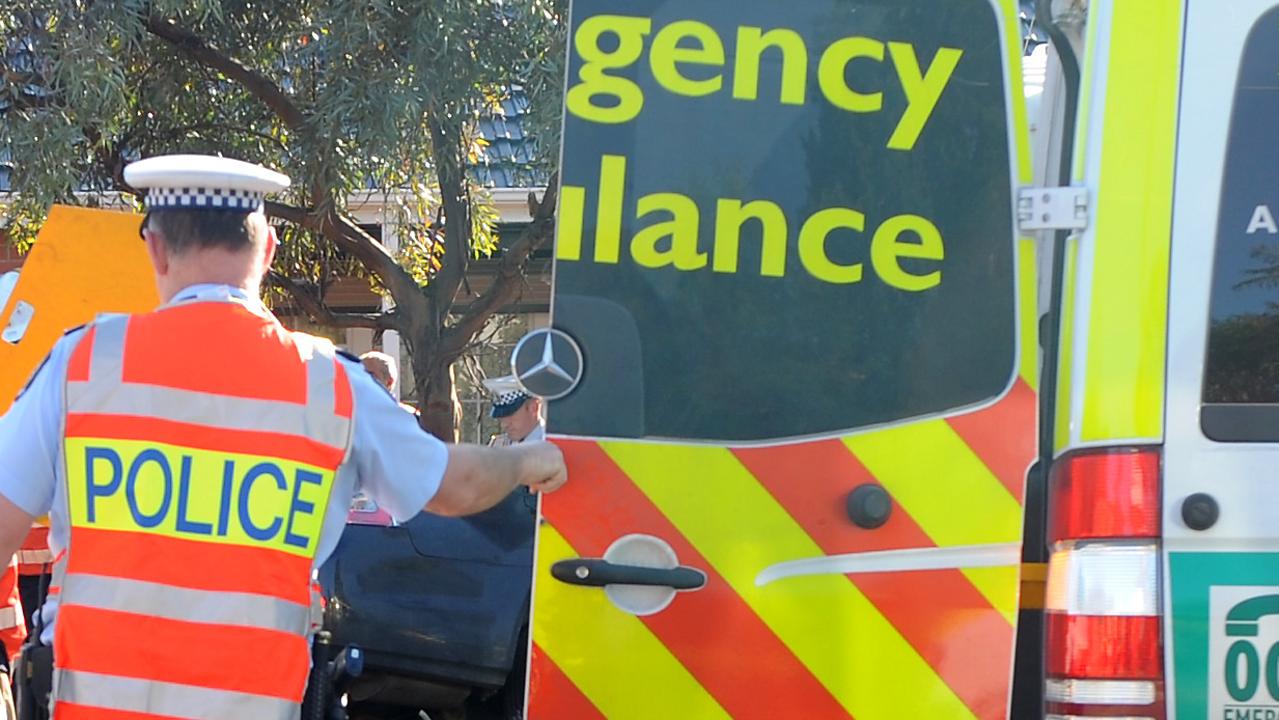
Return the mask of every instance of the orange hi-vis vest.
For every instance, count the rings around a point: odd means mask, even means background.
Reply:
[[[35,521],[17,553],[18,569],[19,575],[30,576],[39,575],[48,572],[54,559],[53,555],[48,545],[48,532],[47,521]]]
[[[288,331],[263,309],[238,301],[199,301],[165,307],[146,315],[103,317],[93,324],[73,351],[67,370],[64,454],[69,545],[54,567],[54,584],[62,589],[54,636],[54,719],[235,717],[267,720],[297,717],[308,677],[313,565],[337,469],[348,453],[352,432],[352,396],[348,378],[328,342]]]
[[[11,559],[0,578],[0,640],[9,659],[16,656],[27,636],[23,607],[18,586],[18,564],[16,557]]]

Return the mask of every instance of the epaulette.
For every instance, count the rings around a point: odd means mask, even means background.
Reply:
[[[39,373],[44,369],[52,355],[51,350],[42,360],[29,377],[26,382],[16,395],[14,399],[15,402],[23,396],[34,382]],[[77,326],[70,328],[63,332],[63,337],[66,337],[87,327],[87,324],[82,324]]]
[[[343,348],[336,348],[336,353],[340,356],[360,365],[362,360],[358,356]]]

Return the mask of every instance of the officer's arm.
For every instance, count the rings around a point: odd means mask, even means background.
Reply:
[[[48,512],[52,504],[57,478],[57,459],[61,443],[62,403],[62,388],[68,358],[80,331],[74,330],[59,342],[0,420],[0,562],[5,563],[19,547],[29,529],[33,518]]]
[[[0,557],[11,558],[18,551],[28,532],[35,517],[22,509],[0,494]]]
[[[537,492],[551,492],[563,485],[567,478],[563,457],[558,448],[549,442],[505,447],[483,447],[475,445],[449,445],[449,459],[440,487],[425,507],[427,511],[442,515],[455,516],[477,513],[494,506],[521,484]]]

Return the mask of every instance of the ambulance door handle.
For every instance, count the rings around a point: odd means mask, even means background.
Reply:
[[[667,587],[676,590],[697,590],[706,584],[706,574],[692,567],[658,568],[616,564],[600,558],[580,558],[555,562],[551,568],[552,576],[565,583],[582,586],[599,587],[610,585],[631,585]]]

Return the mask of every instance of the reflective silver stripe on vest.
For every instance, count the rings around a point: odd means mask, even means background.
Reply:
[[[20,550],[17,554],[18,563],[31,565],[36,564],[48,564],[53,562],[54,556],[50,550],[44,549],[39,549],[35,550]]]
[[[78,671],[60,671],[58,675],[54,692],[55,702],[68,702],[120,711],[127,711],[201,720],[223,720],[227,718],[242,718],[246,720],[292,720],[300,716],[300,704],[283,699],[224,690]],[[198,648],[191,648],[191,662],[201,662]],[[245,657],[247,663],[253,659]]]
[[[324,348],[316,339],[300,335],[295,338],[304,353],[310,353],[307,359],[307,404],[318,412],[334,413],[336,406],[336,375],[335,360],[332,354],[324,352]]]
[[[197,590],[143,581],[75,573],[66,575],[62,593],[66,604],[133,613],[181,621],[269,629],[296,635],[309,633],[311,607],[270,596],[247,593]]]
[[[153,385],[124,383],[122,379],[123,358],[129,320],[128,315],[102,315],[95,321],[88,382],[67,382],[68,412],[86,411],[103,414],[140,415],[179,422],[236,430],[246,430],[305,436],[332,447],[346,448],[349,439],[351,419],[336,416],[336,355],[333,346],[326,340],[299,333],[293,336],[306,365],[307,396],[305,405],[273,400],[243,398]],[[216,411],[220,417],[210,417],[211,411]]]
[[[304,435],[326,445],[343,449],[346,445],[350,420],[328,413],[311,413],[306,405],[279,401],[243,398],[150,385],[132,384],[103,384],[91,382],[67,382],[68,408],[69,413],[88,412],[105,414],[142,416],[225,429],[270,432],[292,435]]]
[[[350,419],[336,417],[336,358],[332,346],[318,338],[297,334],[295,340],[306,359],[307,371],[307,417],[308,427],[325,427],[336,419],[342,427],[343,434],[340,442],[326,443],[346,448]]]
[[[122,379],[123,356],[129,319],[128,315],[101,315],[94,322],[94,338],[90,358],[90,378],[95,381],[110,385],[119,385]]]
[[[0,630],[8,630],[19,626],[23,624],[24,620],[16,607],[12,606],[0,607]]]

